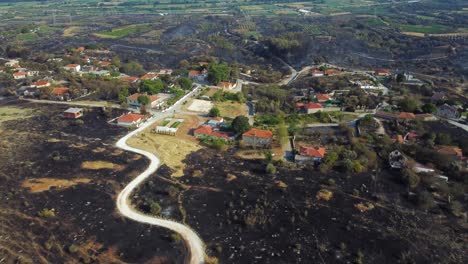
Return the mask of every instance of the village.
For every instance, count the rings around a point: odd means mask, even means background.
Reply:
[[[110,123],[134,129],[153,117],[162,121],[150,128],[152,133],[172,136],[189,135],[207,145],[223,149],[229,146],[239,146],[243,148],[260,149],[257,154],[271,152],[277,158],[296,163],[298,167],[311,166],[324,168],[330,165],[330,157],[338,154],[334,145],[324,141],[323,133],[335,133],[338,128],[342,130],[351,129],[354,137],[373,134],[388,138],[397,144],[425,144],[429,138],[439,144],[432,143],[434,151],[451,157],[465,168],[467,164],[459,146],[448,145],[451,141],[437,140],[440,134],[433,136],[424,131],[424,124],[442,119],[467,131],[465,114],[462,107],[451,104],[444,92],[434,92],[420,110],[402,109],[401,105],[388,104],[386,98],[393,92],[385,86],[394,82],[409,86],[422,87],[425,83],[406,72],[393,72],[387,69],[377,69],[368,71],[352,70],[329,64],[306,67],[294,76],[285,77],[291,87],[291,95],[284,98],[291,98],[294,104],[288,103],[292,109],[283,110],[288,114],[279,121],[267,114],[261,98],[257,99],[250,91],[261,84],[252,80],[255,73],[248,69],[231,69],[229,65],[215,61],[196,61],[191,64],[187,62],[184,69],[162,69],[150,71],[138,76],[132,76],[118,71],[122,64],[116,56],[106,49],[79,47],[69,50],[61,57],[48,58],[46,62],[54,64],[59,72],[38,70],[36,64],[33,71],[23,66],[21,59],[9,59],[4,61],[1,73],[12,76],[17,89],[8,91],[23,100],[46,103],[60,103],[71,105],[62,113],[65,118],[78,119],[84,116],[86,107],[118,108],[123,114],[112,119]],[[119,85],[118,91],[103,100],[102,94],[110,93],[103,87],[88,88],[84,84],[87,80],[97,80]],[[349,165],[356,173],[365,170],[365,165],[356,160]],[[412,169],[418,172],[434,172],[434,169],[415,163]],[[170,112],[165,111],[177,102],[181,103]],[[231,71],[241,71],[235,80]],[[323,136],[311,140],[313,133]],[[81,78],[79,85],[75,78]],[[299,122],[302,127],[297,129]]]

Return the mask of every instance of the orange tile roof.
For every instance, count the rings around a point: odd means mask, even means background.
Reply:
[[[213,128],[210,126],[203,125],[198,128],[194,130],[194,134],[198,134],[209,135],[213,132]]]
[[[85,49],[85,47],[80,47],[76,48],[76,51],[84,51]]]
[[[460,148],[453,146],[438,146],[438,152],[444,154],[455,156],[462,158],[463,156],[462,150]]]
[[[403,136],[401,135],[397,135],[396,138],[397,142],[401,144],[404,142]]]
[[[326,94],[315,94],[316,99],[319,101],[328,101],[330,99],[328,95]]]
[[[322,74],[323,76],[324,72],[325,71],[317,70],[312,70],[311,72],[313,75],[316,74],[314,75],[318,74]]]
[[[243,132],[243,136],[251,137],[264,138],[272,138],[273,135],[272,131],[268,130],[262,130],[254,128],[253,128],[248,131],[244,133]]]
[[[375,74],[380,75],[388,75],[390,74],[390,70],[386,69],[376,69],[375,72]]]
[[[157,77],[157,74],[149,73],[146,74],[140,77],[141,80],[153,79],[153,78]]]
[[[134,82],[140,79],[137,77],[132,77],[128,76],[130,77],[122,77],[121,80],[124,81],[130,82]]]
[[[143,115],[130,113],[130,114],[125,115],[119,118],[118,117],[118,122],[122,122],[129,123],[137,121],[144,117]]]
[[[202,72],[195,70],[190,70],[188,74],[191,75],[195,76],[202,75]]]
[[[16,72],[12,74],[15,76],[25,76],[28,74],[25,72]]]
[[[313,157],[318,157],[323,158],[325,155],[326,149],[322,147],[312,146],[301,146],[299,151],[300,155],[308,156]]]
[[[45,81],[41,81],[33,82],[33,85],[40,86],[48,85],[49,83],[50,82],[43,80]]]
[[[316,103],[310,102],[312,103],[305,104],[303,107],[307,109],[319,109],[324,107],[319,103]]]
[[[59,88],[55,88],[52,90],[52,94],[57,95],[62,95],[69,92],[69,88],[63,87],[57,87]]]
[[[415,115],[413,113],[405,112],[401,112],[398,116],[398,118],[403,119],[415,119]]]
[[[74,68],[80,65],[78,64],[69,64],[64,67],[70,68]]]
[[[98,63],[102,66],[108,66],[112,63],[107,61],[106,61],[102,61]]]
[[[342,72],[339,70],[333,69],[329,69],[324,72],[328,75],[334,75],[339,74]]]

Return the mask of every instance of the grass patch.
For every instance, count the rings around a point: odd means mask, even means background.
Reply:
[[[231,117],[233,118],[237,116],[243,115],[247,115],[247,108],[246,104],[229,101],[225,101],[227,102],[217,102],[216,101],[215,106],[220,110],[221,116]]]
[[[138,24],[134,25],[129,25],[117,28],[112,29],[109,31],[101,31],[97,33],[94,33],[94,35],[101,38],[105,38],[114,39],[126,37],[133,34],[140,33],[149,28],[151,26],[148,24]]]
[[[178,121],[174,122],[170,127],[172,128],[176,128],[182,123]]]
[[[17,35],[17,40],[24,42],[30,42],[37,41],[38,39],[38,37],[36,33],[32,33],[32,32],[30,33],[26,33]]]
[[[83,169],[96,170],[105,169],[109,169],[117,171],[121,171],[126,168],[124,167],[126,166],[116,164],[111,162],[105,161],[86,161],[81,164],[81,168]]]
[[[31,193],[37,193],[47,191],[51,188],[65,189],[81,183],[89,183],[91,180],[87,178],[78,178],[70,180],[63,179],[47,178],[36,178],[34,179],[29,179],[22,182],[21,186],[24,188],[28,188]]]
[[[20,119],[31,117],[33,114],[33,110],[31,109],[26,109],[15,107],[7,106],[9,107],[0,107],[0,125],[2,124],[1,123],[6,121]]]

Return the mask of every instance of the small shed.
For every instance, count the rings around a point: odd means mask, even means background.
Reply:
[[[83,109],[81,108],[69,108],[63,113],[64,117],[69,118],[75,119],[80,117],[83,116]]]

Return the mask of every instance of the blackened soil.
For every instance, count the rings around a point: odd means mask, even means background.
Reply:
[[[133,177],[146,168],[148,161],[140,156],[120,151],[114,147],[115,141],[129,130],[106,123],[109,118],[97,109],[87,109],[81,123],[60,117],[61,112],[65,111],[65,106],[21,104],[15,103],[20,107],[35,109],[36,115],[29,118],[4,122],[0,128],[1,147],[0,154],[0,195],[1,199],[0,230],[0,258],[9,263],[20,263],[24,261],[34,263],[63,263],[67,262],[102,263],[118,262],[141,263],[181,263],[185,257],[185,250],[181,244],[172,244],[169,238],[172,233],[167,230],[137,223],[120,216],[115,207],[115,199],[118,193]],[[76,185],[66,189],[54,189],[38,193],[31,193],[21,186],[22,181],[31,178],[55,178],[62,179],[85,178],[91,179],[90,183]],[[83,161],[100,161],[111,162],[119,166],[117,170],[109,169],[94,170],[80,168]],[[55,209],[55,218],[39,217],[38,213],[44,209]]]
[[[377,174],[379,179],[374,183],[370,174],[348,175],[331,173],[326,175],[313,171],[279,168],[275,175],[265,174],[265,161],[248,161],[237,158],[234,149],[222,154],[208,149],[204,149],[187,156],[185,175],[180,181],[193,187],[184,192],[183,203],[187,217],[186,222],[198,232],[206,243],[210,255],[218,257],[221,263],[355,263],[361,260],[365,263],[466,263],[466,230],[456,224],[455,220],[449,216],[426,213],[414,208],[403,196],[405,189],[393,180],[392,172],[386,171]],[[330,201],[316,200],[317,191],[324,188],[333,192],[333,197]],[[147,195],[166,188],[154,184],[152,188],[149,184],[139,191],[139,195]],[[361,213],[354,206],[360,202],[373,204],[375,209]],[[278,181],[285,183],[287,188],[278,187]]]

